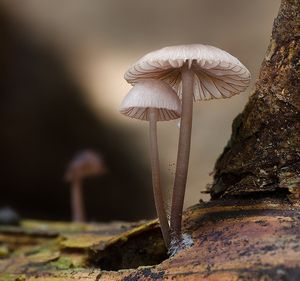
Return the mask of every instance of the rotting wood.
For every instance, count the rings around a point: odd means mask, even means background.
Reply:
[[[51,281],[66,280],[75,280],[80,277],[84,280],[179,280],[282,280],[295,280],[300,274],[300,202],[273,198],[264,198],[253,200],[217,200],[206,203],[201,203],[187,210],[184,217],[184,232],[191,234],[194,243],[193,247],[185,250],[155,266],[143,266],[136,269],[128,269],[109,271],[101,270],[101,265],[96,266],[90,262],[90,251],[97,251],[98,255],[111,253],[111,260],[119,258],[112,249],[122,241],[122,249],[127,259],[135,259],[135,252],[142,249],[137,243],[134,251],[127,251],[134,248],[134,244],[127,244],[131,236],[146,234],[157,227],[157,221],[153,221],[111,236],[110,240],[98,233],[103,239],[102,244],[93,245],[94,237],[89,245],[85,242],[78,248],[67,248],[61,244],[63,240],[64,233],[59,234],[56,238],[50,237],[34,246],[25,244],[19,247],[0,260],[0,280],[47,280]],[[2,235],[1,244],[9,247],[13,239],[18,240],[21,234],[11,236],[8,245]],[[73,238],[90,235],[88,230],[73,232]],[[24,236],[34,239],[41,239],[36,236],[24,232]],[[159,241],[163,247],[162,236],[152,242],[154,243]],[[2,234],[6,232],[2,229]]]

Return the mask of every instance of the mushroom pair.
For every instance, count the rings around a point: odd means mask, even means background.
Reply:
[[[177,160],[171,208],[170,228],[171,240],[180,243],[182,237],[181,228],[183,207],[187,176],[190,150],[193,106],[193,101],[228,98],[243,91],[248,87],[250,80],[250,74],[246,67],[236,58],[224,51],[213,46],[198,44],[186,45],[167,47],[147,54],[130,67],[125,74],[125,80],[136,87],[142,80],[144,84],[147,79],[152,79],[164,81],[171,86],[182,100],[180,129]]]

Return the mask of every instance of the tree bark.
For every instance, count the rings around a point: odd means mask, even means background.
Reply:
[[[272,35],[266,56],[262,64],[259,79],[256,84],[256,88],[242,114],[238,115],[234,120],[232,136],[216,164],[214,182],[210,192],[213,199],[235,196],[254,196],[258,193],[278,192],[284,195],[300,196],[300,61],[300,0],[283,0],[277,17],[274,22]]]

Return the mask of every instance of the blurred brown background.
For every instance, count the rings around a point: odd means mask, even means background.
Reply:
[[[0,0],[0,148],[1,158],[0,207],[9,205],[19,212],[23,217],[66,220],[70,218],[69,187],[63,180],[63,175],[70,159],[80,150],[88,148],[101,153],[105,159],[109,173],[103,177],[88,179],[83,186],[89,220],[134,219],[154,217],[147,144],[148,128],[147,123],[127,119],[118,113],[118,107],[123,97],[130,88],[123,79],[123,74],[132,63],[147,52],[169,45],[189,43],[201,43],[213,45],[225,50],[237,57],[246,65],[252,74],[252,85],[248,91],[229,100],[204,102],[195,104],[191,157],[186,206],[208,197],[200,193],[211,180],[214,163],[230,136],[232,120],[243,108],[253,87],[268,44],[273,20],[280,4],[279,0],[254,0],[250,1],[230,0],[164,0],[124,0]],[[159,124],[161,163],[165,187],[171,188],[174,174],[177,149],[178,121]]]

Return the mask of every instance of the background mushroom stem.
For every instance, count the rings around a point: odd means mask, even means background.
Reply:
[[[149,128],[150,150],[150,156],[152,172],[152,179],[154,198],[157,214],[160,222],[162,234],[167,248],[169,247],[170,241],[170,230],[165,208],[164,209],[164,204],[163,195],[160,183],[160,178],[159,157],[157,139],[157,121],[158,109],[154,108],[149,108]]]
[[[73,221],[78,222],[84,222],[85,220],[84,208],[83,203],[82,196],[81,181],[77,179],[72,182],[71,200],[72,208]]]
[[[182,111],[180,127],[180,131],[178,149],[177,161],[172,200],[171,217],[170,223],[172,239],[179,241],[181,240],[181,227],[182,215],[184,200],[186,185],[188,169],[190,151],[191,135],[192,124],[193,104],[193,83],[194,85],[193,73],[189,66],[190,64],[187,62],[182,69]]]

